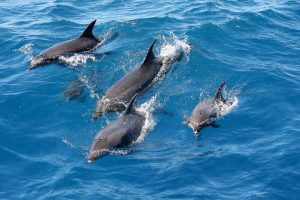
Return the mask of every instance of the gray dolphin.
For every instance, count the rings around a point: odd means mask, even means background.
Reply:
[[[37,67],[51,62],[58,58],[59,56],[67,54],[82,52],[91,50],[97,46],[99,44],[100,44],[101,40],[97,38],[93,35],[93,29],[96,22],[96,20],[94,20],[94,21],[90,23],[83,33],[81,34],[79,38],[78,38],[60,43],[53,46],[44,51],[32,59],[31,64],[31,66],[27,69],[31,70]]]
[[[136,94],[131,100],[126,110],[125,111],[124,115],[115,121],[108,125],[97,133],[93,140],[88,157],[87,158],[88,162],[90,163],[99,158],[107,154],[112,149],[125,147],[133,143],[140,135],[145,122],[145,117],[136,111],[134,110],[133,106]]]
[[[226,103],[226,101],[223,97],[222,95],[222,91],[225,85],[224,81],[219,87],[216,93],[213,98],[206,99],[198,104],[193,110],[190,116],[184,119],[184,123],[191,127],[193,130],[195,134],[199,133],[201,129],[207,126],[211,126],[215,128],[221,127],[219,125],[215,124],[215,120],[216,120],[219,114],[219,106]]]
[[[84,92],[85,86],[83,81],[82,81],[78,78],[77,78],[72,82],[68,85],[68,86],[63,92],[62,94],[65,99],[67,100],[65,101],[70,101],[74,100],[78,97]]]
[[[96,107],[96,111],[93,116],[93,119],[96,119],[102,115],[111,112],[123,110],[127,107],[126,106],[133,96],[147,88],[149,86],[160,70],[163,64],[163,59],[160,57],[156,57],[153,52],[153,48],[156,41],[155,39],[148,50],[143,62],[140,66],[124,76],[119,81],[114,84],[106,91],[104,96],[97,103]]]

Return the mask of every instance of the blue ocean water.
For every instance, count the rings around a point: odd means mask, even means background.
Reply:
[[[98,1],[28,0],[17,1],[1,0],[0,5],[0,36],[1,40],[0,61],[0,170],[0,199],[238,199],[300,199],[300,102],[300,2],[295,0],[268,0],[223,1],[209,0],[200,1],[180,0],[143,1],[113,0]],[[91,120],[97,98],[101,97],[107,88],[128,72],[137,67],[142,60],[148,47],[155,37],[159,39],[155,49],[156,54],[171,56],[179,49],[186,53],[181,61],[173,64],[137,101],[137,106],[147,114],[147,122],[143,135],[136,144],[130,147],[130,153],[124,151],[104,157],[88,165],[86,155],[95,133],[121,114],[112,113],[96,121]],[[114,51],[113,55],[107,55],[100,59],[76,56],[63,59],[64,64],[55,63],[26,72],[31,57],[52,45],[79,36],[86,26],[94,19],[98,19],[94,31],[97,36],[119,33],[117,37],[95,51],[97,52]],[[191,129],[182,124],[183,117],[189,114],[198,102],[212,95],[223,80],[227,83],[226,94],[235,98],[235,107],[226,111],[226,115],[217,121],[221,128],[205,128],[196,139]],[[79,100],[67,102],[61,94],[77,76],[84,81],[87,88]]]

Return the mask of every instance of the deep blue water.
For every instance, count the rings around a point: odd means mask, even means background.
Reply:
[[[0,104],[0,199],[237,199],[291,199],[300,200],[300,67],[300,2],[296,0],[194,1],[187,0],[137,1],[114,0],[108,1],[79,1],[43,0],[39,2],[31,0],[0,1]],[[168,45],[181,41],[193,48],[179,62],[174,64],[162,78],[138,99],[137,106],[143,104],[149,116],[148,131],[141,141],[130,148],[132,152],[126,155],[108,155],[88,165],[85,157],[94,136],[100,129],[121,114],[112,113],[96,121],[91,120],[97,98],[101,96],[108,87],[141,62],[148,47],[155,37],[159,39],[155,49],[157,55],[164,48],[168,53]],[[86,25],[97,18],[94,33],[98,36],[114,32],[120,35],[95,51],[114,51],[115,53],[96,60],[89,60],[82,63],[52,64],[26,72],[32,52],[34,56],[51,45],[80,36]],[[213,94],[222,80],[227,82],[227,93],[236,96],[238,103],[234,109],[218,121],[220,128],[205,128],[195,140],[192,130],[181,123],[199,101]],[[86,81],[87,88],[81,98],[86,100],[65,101],[61,94],[77,76]]]

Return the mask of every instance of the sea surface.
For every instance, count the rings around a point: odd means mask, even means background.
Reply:
[[[273,200],[300,200],[300,21],[300,0],[205,0],[201,1],[185,0],[162,0],[156,1],[134,0],[91,0],[87,1],[73,0],[1,0],[0,5],[0,158],[0,199],[195,199],[254,200],[258,199]],[[112,153],[90,164],[86,157],[93,138],[99,130],[123,114],[111,113],[95,121],[91,120],[96,102],[110,86],[141,63],[149,46],[155,38],[159,40],[155,46],[155,54],[171,60],[181,56],[181,60],[163,68],[153,85],[137,99],[136,106],[147,118],[142,134],[132,146]],[[78,54],[60,58],[60,62],[37,68],[31,71],[27,71],[31,58],[54,44],[78,37],[88,24],[96,18],[94,31],[95,36],[106,38],[105,44],[92,52],[113,52],[102,57]],[[212,96],[222,81],[226,82],[224,96],[232,101],[231,106],[225,107],[217,121],[219,128],[206,127],[197,138],[188,126],[182,124],[184,117],[188,116],[197,103]],[[70,102],[63,92],[78,78],[84,83],[84,93]]]

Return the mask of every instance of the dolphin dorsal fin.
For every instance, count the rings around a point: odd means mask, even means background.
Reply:
[[[222,91],[225,85],[225,82],[222,82],[217,91],[214,97],[215,100],[219,100],[223,102],[227,102],[226,101],[223,97],[222,95]]]
[[[124,113],[125,114],[129,114],[133,112],[134,110],[134,102],[138,94],[135,94],[130,101]]]
[[[154,44],[155,44],[157,40],[155,39],[152,43],[148,50],[143,62],[142,65],[149,63],[151,63],[155,58],[155,54],[154,56],[153,50]]]
[[[93,34],[93,29],[96,22],[96,20],[95,20],[93,21],[92,21],[80,36],[80,37],[93,38],[94,40],[95,36]]]

